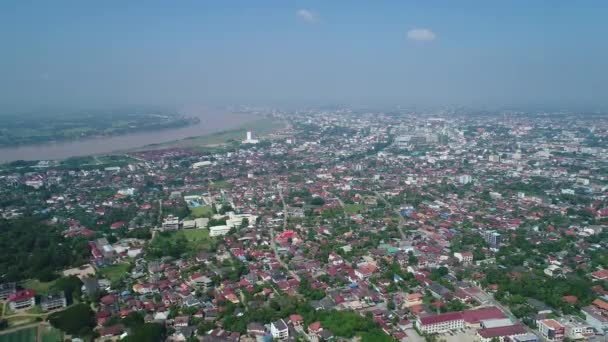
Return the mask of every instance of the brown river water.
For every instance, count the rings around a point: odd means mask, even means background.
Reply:
[[[188,114],[200,118],[200,122],[191,126],[152,131],[145,131],[116,136],[87,138],[80,140],[47,143],[34,145],[26,145],[0,148],[0,162],[9,162],[17,160],[47,160],[64,159],[69,157],[95,155],[137,148],[147,145],[161,143],[196,136],[200,136],[244,126],[249,122],[259,118],[253,115],[236,113],[204,113]]]

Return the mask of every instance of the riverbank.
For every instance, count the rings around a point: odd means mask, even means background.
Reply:
[[[129,150],[123,152],[136,152],[174,148],[210,148],[217,147],[228,144],[231,142],[239,142],[246,138],[246,131],[252,131],[256,137],[264,137],[276,131],[286,127],[285,123],[279,121],[271,118],[263,117],[242,125],[237,128],[199,136],[195,136],[177,140],[156,144],[152,144]]]
[[[75,157],[100,156],[119,153],[127,151],[166,148],[173,146],[194,146],[221,143],[233,136],[237,137],[248,129],[266,131],[266,126],[275,127],[271,122],[267,124],[259,123],[261,119],[271,120],[265,117],[238,113],[202,111],[195,115],[200,119],[198,123],[187,127],[135,133],[117,136],[90,138],[75,141],[52,143],[41,145],[26,145],[9,148],[0,148],[0,163],[4,163],[22,160],[26,161],[49,160],[63,160]]]

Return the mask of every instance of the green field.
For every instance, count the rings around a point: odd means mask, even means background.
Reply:
[[[148,246],[146,256],[153,258],[159,258],[163,256],[167,256],[178,257],[184,254],[192,254],[204,250],[210,251],[216,248],[214,244],[215,240],[209,236],[209,231],[206,229],[185,229],[187,230],[168,231],[158,233]]]
[[[55,283],[55,281],[45,282],[40,282],[39,280],[35,279],[31,279],[26,281],[22,284],[24,288],[33,289],[37,292],[36,293],[46,294],[49,292],[49,288]]]
[[[365,210],[365,206],[360,204],[345,204],[344,206],[344,210],[346,214],[351,214],[361,212]]]
[[[197,249],[202,245],[210,241],[209,233],[209,229],[189,229],[185,230],[180,230],[173,233],[174,238],[179,238],[179,236],[184,236],[188,242],[190,247]]]
[[[112,282],[119,280],[124,276],[127,275],[130,265],[127,263],[121,263],[112,265],[100,268],[99,271],[100,276],[109,280]]]
[[[63,341],[63,333],[60,331],[51,327],[42,327],[42,326],[38,329],[42,329],[41,336],[41,342],[59,342]]]
[[[174,243],[183,237],[187,242],[187,249],[196,251],[199,250],[212,240],[209,234],[209,229],[184,229],[182,230],[164,233],[162,238],[167,239],[172,243]],[[161,238],[159,235],[157,238]]]
[[[212,209],[210,206],[199,206],[201,207],[196,207],[191,209],[190,214],[193,218],[209,217],[213,214]]]
[[[36,342],[37,338],[37,327],[28,328],[19,330],[6,334],[0,335],[0,342]],[[51,342],[51,340],[47,341]]]

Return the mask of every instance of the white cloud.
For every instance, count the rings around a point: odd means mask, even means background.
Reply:
[[[436,39],[436,34],[432,31],[430,29],[422,28],[414,28],[416,29],[412,29],[407,32],[407,37],[409,40],[418,41],[432,41]]]
[[[318,21],[318,16],[315,12],[305,9],[300,9],[296,11],[296,16],[308,23],[314,23]]]

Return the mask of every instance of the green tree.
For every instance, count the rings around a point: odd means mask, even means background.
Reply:
[[[51,314],[49,317],[49,321],[54,327],[67,333],[67,334],[79,336],[88,336],[92,334],[92,330],[95,325],[94,314],[89,305],[82,303],[68,308],[63,311]]]
[[[166,332],[163,324],[155,323],[146,323],[140,326],[139,326],[132,330],[132,334],[126,337],[123,341],[130,342],[151,342],[162,341],[164,336]]]

